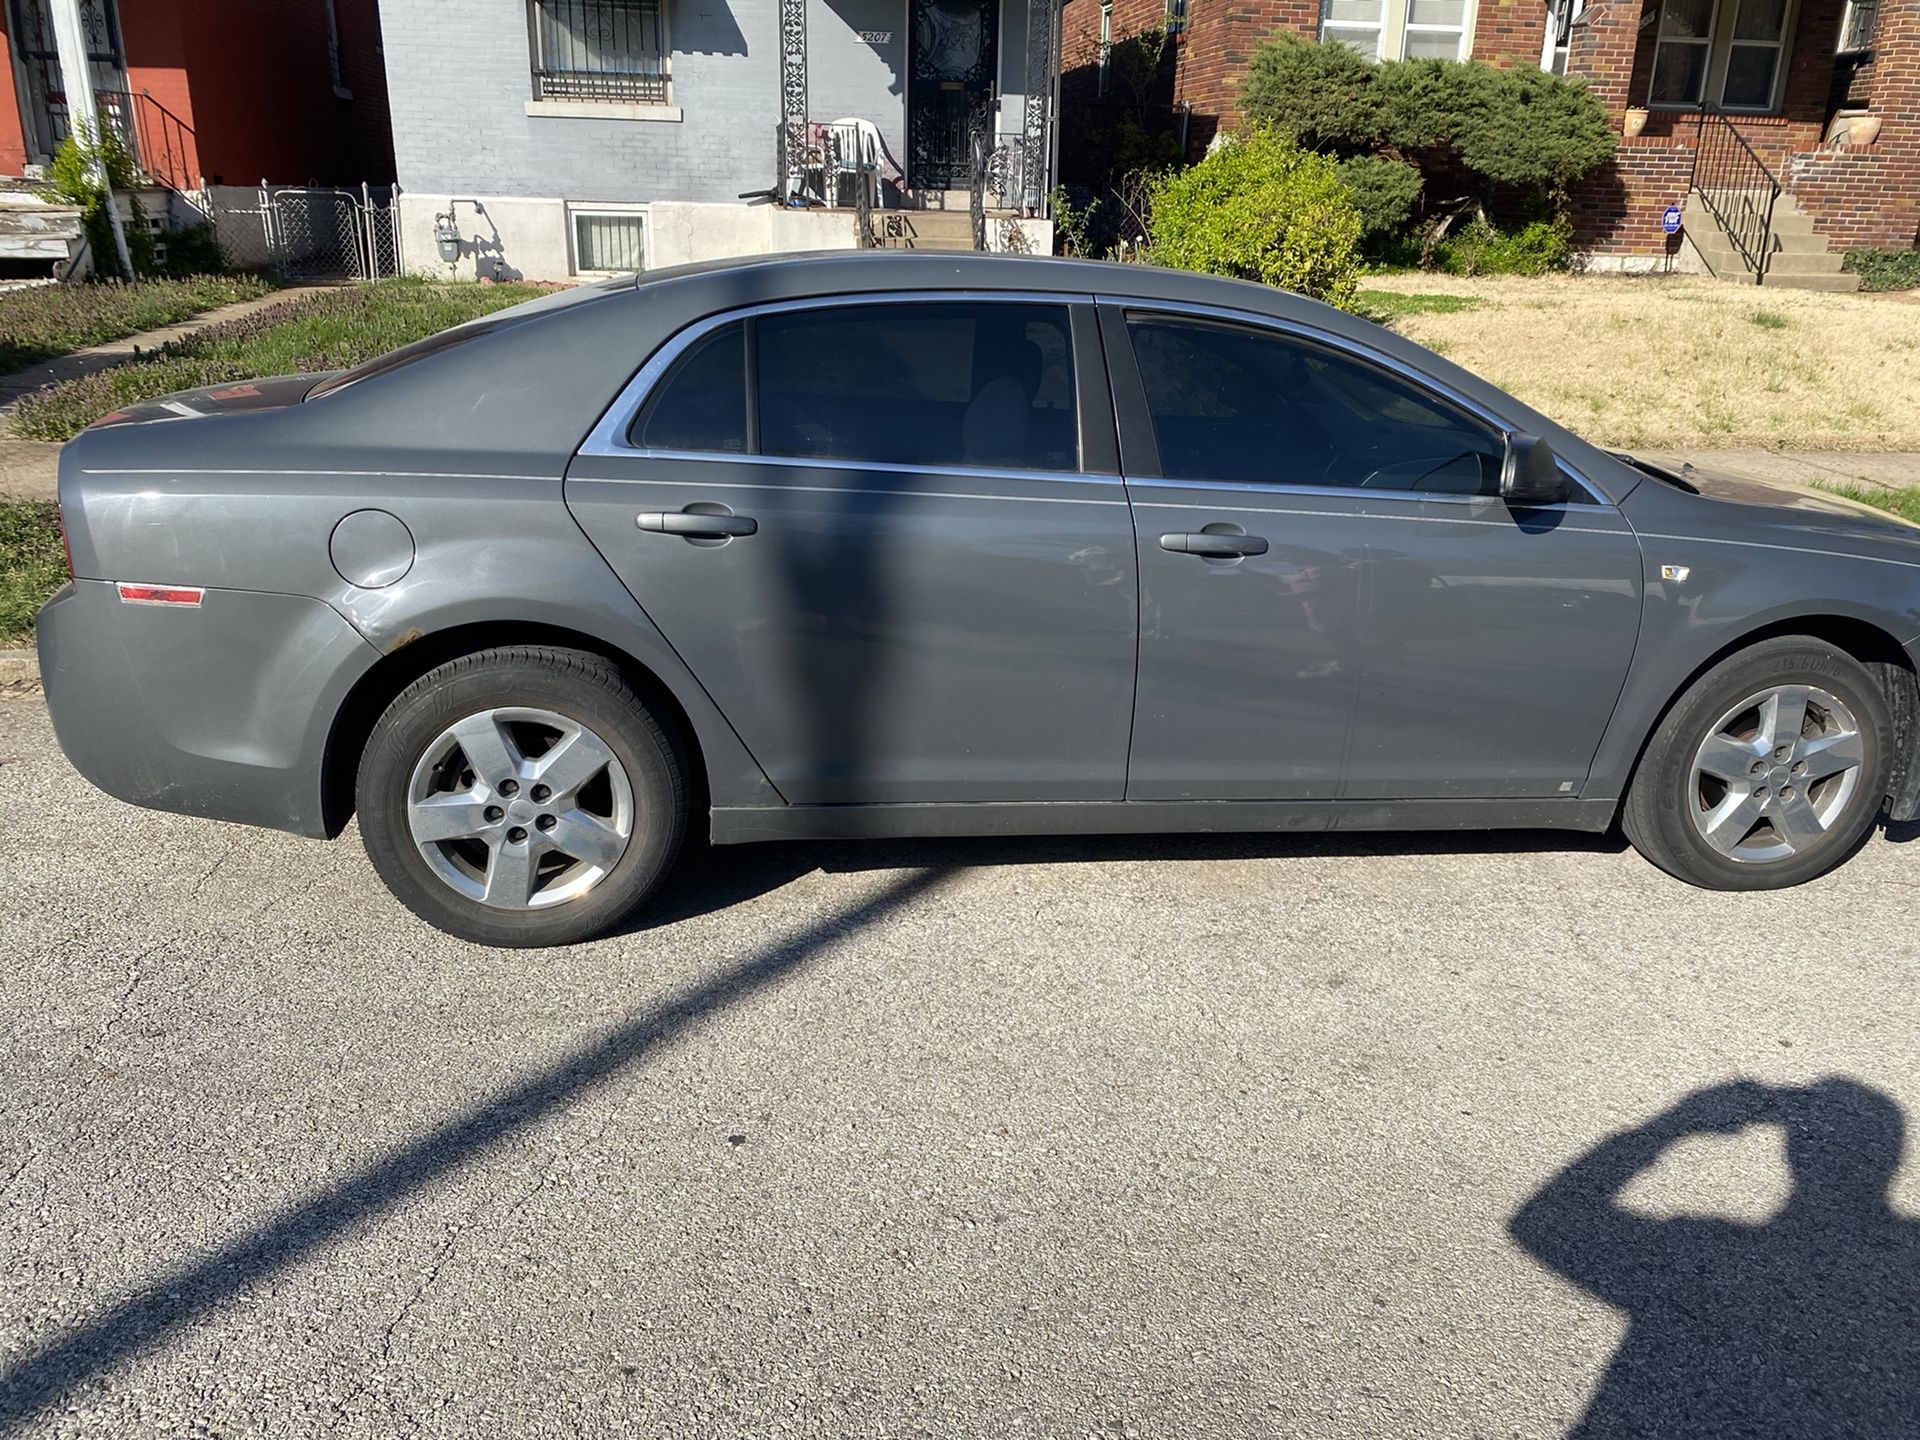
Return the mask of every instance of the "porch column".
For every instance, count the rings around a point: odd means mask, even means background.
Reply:
[[[78,0],[51,0],[50,9],[71,133],[87,136],[94,143],[100,140],[101,123],[93,89],[86,36],[78,11]],[[93,169],[106,195],[106,209],[123,273],[130,280],[136,278],[110,181],[103,165],[96,162]]]
[[[1029,0],[1021,171],[1022,206],[1029,215],[1042,215],[1047,189],[1046,181],[1050,154],[1049,134],[1055,74],[1058,64],[1060,0]]]
[[[806,0],[779,0],[781,118],[784,152],[779,178],[783,190],[790,181],[792,168],[806,143],[808,115]]]

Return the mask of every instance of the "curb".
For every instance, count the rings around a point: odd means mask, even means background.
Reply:
[[[37,653],[32,649],[0,649],[0,689],[17,688],[36,690],[40,689],[40,673]]]

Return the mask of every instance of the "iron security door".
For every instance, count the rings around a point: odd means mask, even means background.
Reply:
[[[965,188],[970,182],[971,132],[989,123],[996,74],[998,5],[992,0],[912,0],[909,42],[908,141],[908,184],[915,188],[934,190]]]

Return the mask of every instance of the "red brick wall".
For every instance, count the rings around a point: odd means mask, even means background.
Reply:
[[[1868,108],[1883,124],[1873,145],[1864,149],[1819,149],[1795,156],[1784,179],[1834,249],[1910,246],[1920,242],[1920,0],[1883,0],[1874,41],[1874,61],[1867,83]]]
[[[1470,57],[1503,68],[1519,64],[1539,65],[1545,40],[1547,8],[1543,0],[1480,0]]]
[[[19,176],[27,159],[25,140],[12,60],[11,15],[8,7],[0,4],[0,174]]]
[[[1666,206],[1684,202],[1693,163],[1693,148],[1687,141],[1644,137],[1623,141],[1613,160],[1577,186],[1573,199],[1576,249],[1593,253],[1663,255],[1669,246],[1661,222]]]

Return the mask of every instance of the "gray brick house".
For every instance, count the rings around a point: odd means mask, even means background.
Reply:
[[[1046,198],[1053,177],[1059,0],[463,0],[380,0],[406,264],[412,270],[477,278],[563,279],[730,255],[856,247],[863,222],[875,243],[929,247],[1052,248]],[[977,189],[985,219],[970,214]]]

